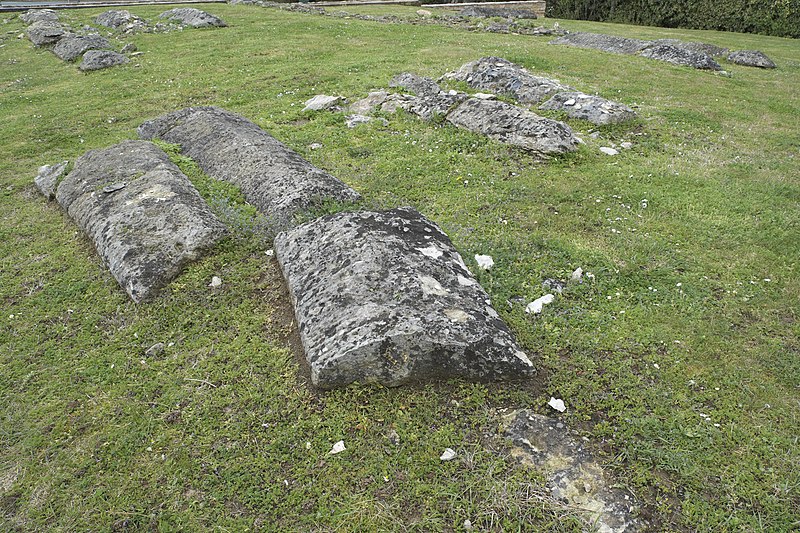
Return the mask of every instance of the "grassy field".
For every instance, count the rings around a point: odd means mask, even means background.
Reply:
[[[392,25],[298,14],[247,6],[208,5],[230,28],[128,36],[145,53],[126,66],[87,74],[17,37],[25,26],[7,13],[0,29],[0,529],[26,531],[462,530],[466,519],[478,530],[576,531],[586,526],[573,511],[548,498],[540,475],[515,463],[498,428],[503,413],[520,407],[554,415],[546,403],[551,395],[566,400],[565,422],[588,441],[616,481],[641,501],[641,515],[655,531],[788,531],[800,528],[800,263],[800,42],[770,37],[560,21],[562,28],[648,38],[672,37],[764,51],[780,66],[774,72],[726,65],[730,78],[640,58],[548,45],[546,38],[466,32],[437,26]],[[298,354],[287,296],[267,239],[249,230],[245,207],[237,229],[211,256],[193,265],[153,302],[137,306],[128,301],[85,238],[56,204],[38,196],[31,182],[39,167],[129,138],[141,121],[184,106],[215,104],[244,115],[363,194],[365,208],[413,205],[443,227],[472,267],[474,253],[491,254],[497,266],[479,279],[541,371],[535,382],[489,385],[454,382],[393,389],[358,387],[324,393],[312,389]],[[302,102],[319,92],[359,98],[404,70],[435,77],[484,55],[499,55],[582,90],[638,106],[640,121],[629,126],[596,128],[576,120],[569,123],[587,143],[576,154],[544,162],[473,134],[399,114],[350,131],[341,114],[301,112]],[[538,298],[545,278],[567,279],[577,266],[595,275],[571,286],[537,317],[506,303],[513,297]],[[183,169],[214,204],[236,205],[236,193],[205,178],[189,160],[179,159]],[[88,23],[101,9],[63,12],[75,24]],[[610,158],[597,149],[625,141],[634,147]],[[165,8],[135,7],[132,12],[152,19]],[[438,460],[446,446],[459,452],[454,462]],[[159,356],[144,355],[158,341],[169,345]],[[335,456],[326,454],[340,438],[348,450]],[[214,274],[224,279],[219,291],[206,287]]]

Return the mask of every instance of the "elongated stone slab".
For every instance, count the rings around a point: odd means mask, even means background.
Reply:
[[[313,165],[244,117],[217,107],[193,107],[167,114],[142,124],[138,130],[140,137],[147,139],[158,138],[181,145],[183,153],[195,160],[205,173],[214,178],[232,183],[239,187],[246,199],[274,222],[279,228],[290,225],[293,215],[319,201],[332,200],[343,202],[356,202],[361,196],[335,177]]]
[[[544,110],[557,110],[565,112],[569,117],[586,120],[594,124],[601,125],[621,123],[636,118],[636,113],[630,108],[623,104],[608,100],[599,96],[589,95],[579,92],[559,92],[538,108]]]
[[[640,52],[642,57],[668,62],[676,65],[692,67],[698,69],[719,71],[723,69],[712,57],[705,53],[692,51],[691,50],[668,44],[656,44]]]
[[[534,374],[533,365],[491,305],[489,298],[470,272],[448,238],[438,227],[412,208],[400,208],[382,212],[339,213],[315,220],[278,235],[275,241],[276,255],[288,284],[306,357],[310,365],[313,383],[324,388],[335,388],[353,382],[377,382],[387,386],[397,386],[405,383],[459,377],[477,380],[512,379]]]
[[[545,118],[523,109],[503,102],[471,98],[452,111],[447,117],[447,121],[457,126],[489,137],[503,143],[519,147],[542,156],[548,156],[570,152],[576,149],[579,141],[565,123]]]
[[[511,97],[520,102],[528,104],[540,102],[560,91],[574,91],[576,90],[550,78],[532,75],[522,67],[499,57],[486,57],[467,63],[454,72],[446,74],[442,78],[465,82],[470,86],[476,89],[489,91]]]
[[[558,37],[549,44],[561,44],[581,48],[594,49],[612,53],[634,55],[651,46],[654,42],[650,41],[621,37],[610,35],[585,32],[574,32]]]
[[[94,243],[97,251],[115,279],[136,303],[150,297],[176,277],[187,263],[197,259],[224,235],[225,227],[213,214],[194,186],[162,150],[150,142],[126,141],[108,148],[90,151],[78,158],[73,169],[58,185],[55,198]]]

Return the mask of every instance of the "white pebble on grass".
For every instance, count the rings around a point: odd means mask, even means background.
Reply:
[[[213,276],[211,281],[208,286],[212,288],[217,288],[221,286],[222,282],[221,278],[217,276]]]
[[[480,268],[487,271],[491,269],[495,265],[492,257],[488,255],[483,255],[477,254],[474,256],[475,260]]]
[[[346,450],[345,444],[344,443],[342,439],[334,444],[332,448],[328,453],[332,455],[340,453]]]
[[[548,402],[549,406],[558,411],[563,413],[566,409],[565,403],[562,399],[558,399],[552,396]]]
[[[555,298],[553,294],[547,294],[529,303],[526,307],[525,312],[529,314],[537,314],[541,313],[543,306],[552,302]]]
[[[616,149],[609,147],[600,147],[600,151],[605,154],[611,156],[617,155],[619,153]]]
[[[442,461],[449,461],[453,459],[457,456],[456,452],[452,449],[450,448],[446,448],[440,457],[441,462]]]

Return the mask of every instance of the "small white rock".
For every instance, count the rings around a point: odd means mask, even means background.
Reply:
[[[631,149],[633,145],[631,142],[626,141],[621,143],[620,142],[620,146],[625,149]]]
[[[273,257],[274,255],[274,249],[270,249],[265,251],[265,255],[269,257]]]
[[[470,520],[469,519],[465,519],[463,523],[463,526],[465,530],[472,530],[472,524]]]
[[[577,281],[581,280],[583,275],[583,271],[581,267],[576,268],[571,275],[571,280],[573,281]]]
[[[525,312],[529,314],[537,314],[541,313],[543,306],[552,302],[555,298],[553,294],[547,294],[529,303],[526,307]]]
[[[616,149],[609,147],[601,147],[599,150],[603,153],[607,155],[613,156],[618,154],[619,153]]]
[[[208,286],[212,288],[217,288],[221,286],[222,282],[221,278],[217,276],[213,276],[211,281]]]
[[[494,262],[492,257],[488,255],[484,255],[476,254],[474,257],[479,267],[484,270],[488,271],[494,266]]]
[[[493,100],[497,99],[495,94],[487,93],[480,93],[480,92],[472,95],[472,97],[481,100]]]
[[[450,448],[446,448],[440,457],[441,462],[442,461],[449,461],[453,459],[457,456],[456,452],[452,449]]]
[[[549,401],[548,400],[548,405],[554,409],[560,412],[565,412],[566,408],[564,401],[561,399],[556,399],[555,397],[551,397]]]
[[[576,104],[576,100],[572,98],[569,99],[564,102],[565,107],[566,106],[572,106]]]
[[[305,102],[304,101],[305,106],[302,111],[316,111],[329,109],[339,103],[341,97],[324,95],[320,94],[313,97]]]
[[[334,444],[332,448],[329,452],[329,454],[337,454],[346,450],[345,444],[344,443],[342,439]]]

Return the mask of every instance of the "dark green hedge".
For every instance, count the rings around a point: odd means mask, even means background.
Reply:
[[[666,27],[674,27],[754,33],[786,37],[800,37],[800,0],[594,0],[547,0],[547,17],[615,22]]]

